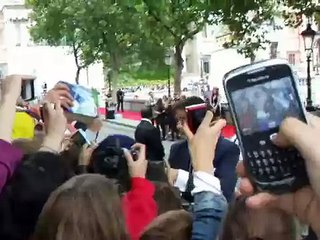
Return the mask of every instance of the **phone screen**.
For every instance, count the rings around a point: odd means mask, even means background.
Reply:
[[[187,117],[187,122],[190,129],[193,133],[195,133],[200,125],[206,114],[207,108],[207,106],[204,102],[203,104],[199,104],[186,107]]]
[[[282,121],[287,117],[294,117],[303,120],[303,112],[300,106],[299,99],[292,83],[294,80],[289,76],[276,79],[249,87],[234,91],[231,95],[238,121],[241,134],[245,136],[260,132],[264,132],[269,130],[278,128]]]
[[[70,110],[69,108],[68,111],[74,114],[86,116],[91,117],[95,117],[98,115],[98,111],[97,107],[96,102],[93,95],[92,90],[79,85],[67,83],[68,82],[60,82],[64,84],[65,84],[69,87],[71,96],[72,96],[74,100],[73,102],[73,106]]]
[[[296,149],[283,149],[279,148],[272,143],[271,138],[279,131],[279,127],[283,120],[288,117],[293,117],[306,122],[304,111],[298,92],[291,68],[285,64],[278,64],[269,66],[253,68],[243,73],[235,76],[225,81],[225,85],[232,110],[233,118],[236,124],[240,144],[244,158],[244,164],[251,180],[255,183],[254,185],[260,190],[270,191],[274,193],[282,193],[294,191],[308,184],[308,179],[305,168],[304,161],[299,154]]]
[[[30,101],[34,99],[35,97],[34,83],[34,79],[22,79],[21,94],[22,99],[26,101]]]
[[[79,130],[75,133],[73,134],[71,138],[73,143],[79,146],[83,146],[85,144],[89,144],[90,146],[90,141],[87,139],[84,131],[80,129],[81,130]]]

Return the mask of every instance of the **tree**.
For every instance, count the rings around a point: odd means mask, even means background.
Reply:
[[[50,0],[46,1],[34,0],[30,0],[26,3],[33,8],[33,11],[31,17],[34,24],[30,31],[34,41],[39,42],[45,42],[52,46],[58,46],[63,44],[71,47],[77,69],[75,76],[75,81],[78,85],[79,81],[80,71],[96,61],[97,54],[89,50],[86,41],[87,29],[83,27],[83,23],[84,19],[77,19],[78,13],[83,11],[81,3],[81,0],[70,0],[58,1]]]
[[[149,0],[143,0],[142,4],[139,7],[140,12],[145,13],[144,26],[152,26],[152,30],[156,30],[156,33],[149,33],[149,35],[153,35],[153,41],[157,44],[167,47],[174,47],[175,80],[174,83],[174,93],[181,93],[181,76],[184,65],[183,63],[182,52],[187,41],[192,39],[196,34],[200,32],[209,21],[209,20],[214,21],[215,17],[209,10],[209,4],[205,1],[174,0],[163,0],[159,1]],[[145,27],[145,31],[147,31],[148,27]]]
[[[274,17],[278,15],[276,9],[277,5],[273,1],[259,0],[253,1],[247,1],[243,2],[239,1],[240,5],[235,5],[231,7],[226,6],[223,11],[223,15],[221,23],[227,26],[230,32],[230,41],[226,42],[224,45],[225,48],[235,47],[239,53],[250,59],[252,63],[256,56],[256,52],[260,49],[265,49],[270,42],[266,37],[266,34],[270,31],[270,27],[277,28],[274,22]]]
[[[132,59],[132,55],[136,52],[137,45],[140,41],[141,37],[140,33],[141,29],[139,18],[140,16],[130,1],[91,0],[92,1],[81,0],[83,5],[83,12],[77,14],[81,15],[75,17],[81,19],[85,16],[85,29],[88,29],[86,36],[88,47],[92,52],[98,52],[98,59],[103,62],[105,71],[105,78],[109,74],[112,84],[113,98],[115,98],[118,82],[118,75],[122,67],[127,64],[131,63]]]
[[[284,1],[276,0],[231,0],[227,1],[221,0],[217,1],[211,0],[211,8],[214,12],[218,7],[223,13],[223,15],[221,23],[227,25],[230,31],[231,37],[230,41],[224,44],[225,48],[233,47],[237,48],[237,51],[247,57],[254,61],[256,52],[260,49],[265,49],[269,42],[266,35],[271,27],[277,29],[280,27],[275,24],[274,18],[283,18],[286,26],[297,27],[302,24],[302,15],[311,16],[314,12],[318,11],[315,6],[314,2],[311,0],[282,0]]]

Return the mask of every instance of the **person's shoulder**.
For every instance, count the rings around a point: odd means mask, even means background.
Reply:
[[[225,150],[227,151],[234,150],[239,151],[238,145],[233,141],[230,140],[223,137],[220,137],[217,144],[217,149]]]
[[[188,145],[187,140],[178,140],[180,141],[176,142],[175,143],[171,145],[171,150],[174,150],[188,147]]]

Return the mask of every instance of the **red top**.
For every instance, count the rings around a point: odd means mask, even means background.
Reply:
[[[142,232],[147,225],[151,223],[156,216],[158,211],[156,203],[153,197],[154,196],[155,188],[153,184],[149,181],[143,178],[131,178],[131,190],[127,193],[126,193],[122,199],[122,207],[125,217],[127,229],[130,236],[131,240],[138,240]]]

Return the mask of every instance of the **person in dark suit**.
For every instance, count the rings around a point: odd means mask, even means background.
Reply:
[[[120,89],[119,88],[116,94],[117,96],[117,111],[121,110],[119,109],[121,108],[122,113],[124,110],[123,106],[124,98],[124,92]]]
[[[240,150],[236,144],[220,136],[216,147],[216,151],[213,164],[215,168],[215,176],[219,178],[221,182],[221,187],[222,191],[228,202],[232,201],[234,197],[234,192],[237,180],[236,170],[236,166],[239,160]],[[184,170],[189,172],[191,161],[187,139],[179,142],[172,145],[170,151],[169,159],[168,160],[171,168]],[[184,101],[177,104],[174,109],[175,115],[178,121],[187,121],[187,116],[185,111],[185,107],[190,106],[195,104],[199,104],[203,103],[203,99],[196,97],[190,97]]]
[[[164,148],[161,141],[161,137],[159,129],[158,129],[153,125],[151,120],[153,116],[152,117],[152,113],[149,108],[144,108],[141,112],[142,119],[135,131],[135,138],[136,142],[141,143],[146,145],[146,151],[147,159],[151,161],[162,161],[164,157],[165,153],[164,152]]]

